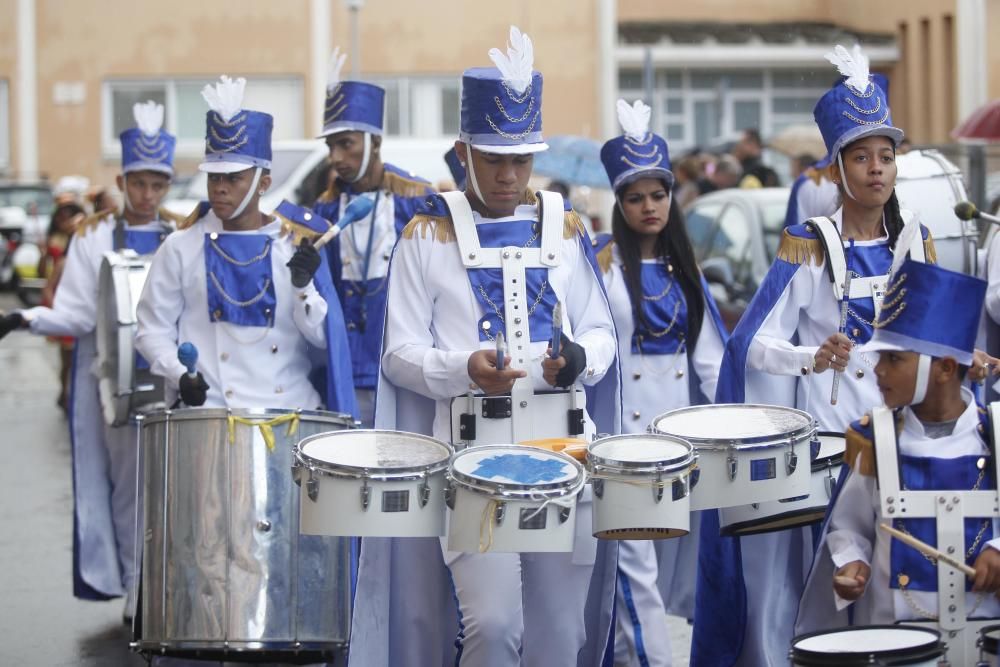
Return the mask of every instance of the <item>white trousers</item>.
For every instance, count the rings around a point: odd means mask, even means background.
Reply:
[[[650,540],[638,540],[619,542],[618,583],[616,596],[615,667],[670,667],[672,658],[666,609],[658,586],[659,570],[655,546],[657,542]]]
[[[106,427],[105,436],[105,443],[108,450],[110,489],[111,516],[123,586],[127,592],[134,590],[136,584],[137,562],[137,549],[136,530],[137,492],[138,429],[133,423],[119,427]]]

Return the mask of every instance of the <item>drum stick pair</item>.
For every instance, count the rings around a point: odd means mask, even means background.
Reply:
[[[944,563],[955,569],[960,571],[970,579],[974,579],[977,574],[976,570],[972,567],[944,553],[916,538],[884,523],[880,523],[879,527],[895,538],[919,551],[925,555],[940,562]]]

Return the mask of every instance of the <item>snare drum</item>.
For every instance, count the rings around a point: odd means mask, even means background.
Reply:
[[[452,452],[451,446],[426,436],[410,433],[379,430],[352,430],[317,434],[302,440],[296,449],[293,477],[300,486],[300,529],[303,534],[374,537],[439,537],[445,534],[445,512],[444,497],[445,475]]]
[[[97,368],[99,396],[105,423],[115,426],[127,423],[132,415],[164,408],[164,387],[162,378],[152,374],[144,360],[137,356],[134,345],[137,328],[136,308],[149,270],[151,257],[138,255],[131,251],[105,252],[100,270],[96,325]]]
[[[654,419],[651,428],[652,432],[678,437],[692,444],[699,457],[698,465],[700,473],[698,487],[691,495],[690,504],[692,510],[723,508],[807,495],[810,491],[810,471],[811,443],[817,430],[812,419],[806,412],[786,407],[763,405],[720,404],[688,407],[671,411]]]
[[[980,662],[991,667],[998,667],[1000,664],[1000,639],[1000,625],[991,625],[982,628],[979,633],[978,644],[980,651]]]
[[[811,466],[811,485],[809,495],[720,509],[720,534],[730,536],[751,535],[807,525],[822,521],[836,485],[845,450],[845,441],[843,433],[821,432],[816,435],[820,446]]]
[[[299,494],[291,475],[294,447],[301,437],[353,426],[351,416],[308,411],[193,408],[152,414],[143,420],[142,447],[144,541],[141,574],[141,625],[136,648],[144,653],[217,660],[292,662],[324,662],[336,658],[349,639],[352,565],[349,539],[299,535]]]
[[[678,438],[653,434],[608,436],[591,444],[587,456],[594,498],[593,533],[598,538],[635,540],[679,537],[688,534],[690,527],[689,495],[693,468],[697,458],[690,444]]]
[[[858,667],[874,665],[904,665],[916,667],[936,667],[946,651],[939,632],[931,629],[901,625],[883,625],[879,626],[850,627],[802,635],[793,639],[790,655],[791,664],[798,667]]]
[[[451,510],[448,535],[448,550],[469,552],[572,552],[574,544],[577,500],[586,482],[583,466],[568,455],[522,445],[492,445],[468,448],[453,456],[447,479],[446,502]]]

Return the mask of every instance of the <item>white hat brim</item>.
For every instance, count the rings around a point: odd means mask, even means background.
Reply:
[[[472,148],[481,152],[502,155],[521,155],[538,153],[547,150],[549,147],[547,143],[540,143],[513,145],[494,145],[472,144]]]
[[[199,163],[198,170],[207,173],[234,173],[254,168],[254,165],[241,162],[219,161],[208,161]]]

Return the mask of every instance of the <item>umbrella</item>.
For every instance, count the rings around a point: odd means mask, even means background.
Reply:
[[[535,174],[549,177],[571,185],[604,188],[610,188],[607,174],[600,159],[600,144],[592,139],[576,136],[562,135],[549,138],[545,141],[549,146],[548,150],[535,154],[533,170]]]
[[[996,99],[973,112],[966,120],[951,132],[951,136],[955,139],[981,139],[995,141],[1000,141],[1000,99]]]
[[[818,159],[826,155],[827,151],[821,134],[816,124],[795,124],[787,127],[770,140],[769,145],[772,149],[790,157],[796,157],[803,154],[808,154]]]

